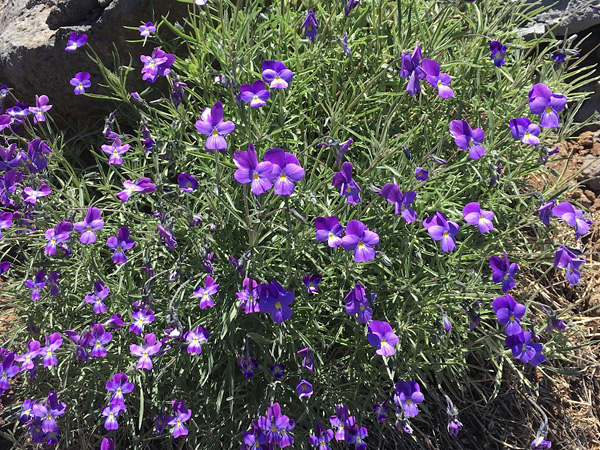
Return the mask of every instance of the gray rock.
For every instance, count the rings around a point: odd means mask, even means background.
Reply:
[[[559,36],[564,36],[568,29],[568,34],[578,33],[596,25],[600,25],[600,11],[594,9],[590,7],[590,0],[558,0],[540,0],[530,3],[535,3],[540,6],[550,6],[556,3],[551,9],[536,16],[536,21],[545,25],[547,29],[553,28],[554,35]]]
[[[53,117],[62,116],[70,120],[92,113],[107,112],[107,105],[82,96],[75,96],[69,81],[77,72],[90,72],[92,85],[88,92],[100,92],[99,83],[104,83],[95,63],[89,59],[86,52],[90,50],[83,47],[71,52],[64,51],[71,32],[88,34],[88,43],[111,69],[113,64],[114,42],[123,61],[128,63],[130,53],[136,72],[129,75],[130,91],[141,90],[149,84],[141,81],[141,64],[139,57],[142,54],[150,55],[154,47],[148,42],[144,48],[140,43],[126,42],[140,38],[137,30],[123,28],[127,26],[138,28],[140,24],[168,14],[172,21],[187,15],[187,4],[170,0],[0,0],[0,85],[4,84],[13,89],[14,96],[24,103],[35,104],[35,95],[47,94],[53,107],[51,113]],[[154,8],[153,16],[151,4]]]
[[[598,195],[600,192],[600,157],[596,156],[592,157],[586,158],[583,165],[584,169],[580,175],[578,176],[578,180],[584,184],[592,191]]]

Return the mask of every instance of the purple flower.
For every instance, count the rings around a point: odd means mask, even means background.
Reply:
[[[78,48],[83,46],[87,40],[88,36],[85,34],[78,34],[74,32],[69,35],[67,46],[66,45],[65,51],[73,51],[77,49]]]
[[[159,223],[157,226],[157,231],[159,231],[159,235],[160,239],[165,241],[165,246],[166,244],[167,248],[171,250],[177,247],[177,242],[173,234],[168,230],[161,225]],[[154,273],[151,267],[148,272],[152,271],[152,274]]]
[[[6,391],[10,388],[8,380],[9,378],[13,378],[15,376],[19,373],[19,367],[14,365],[13,366],[14,358],[14,352],[8,352],[4,357],[0,366],[0,395]]]
[[[420,392],[420,388],[417,382],[415,381],[406,382],[401,380],[396,385],[396,392],[394,399],[397,405],[402,407],[406,417],[413,417],[418,415],[418,410],[417,405],[424,401],[424,395]]]
[[[66,402],[58,402],[57,398],[56,391],[51,391],[47,397],[46,404],[36,403],[33,405],[32,410],[33,416],[42,420],[41,427],[42,431],[47,432],[58,432],[58,426],[55,418],[61,416],[66,410]]]
[[[106,389],[108,392],[113,394],[110,400],[111,404],[124,403],[124,395],[132,392],[134,388],[134,384],[128,381],[128,376],[124,373],[117,373],[113,375],[112,379],[106,382]]]
[[[521,140],[525,144],[533,145],[537,145],[541,142],[538,136],[540,133],[540,129],[537,125],[532,123],[529,119],[525,117],[510,119],[509,125],[513,138]]]
[[[251,183],[251,187],[253,194],[260,195],[270,189],[273,185],[272,181],[273,163],[266,161],[259,163],[255,152],[254,145],[250,143],[247,152],[236,152],[233,157],[233,161],[237,167],[233,177],[240,183],[244,184]]]
[[[43,197],[50,195],[51,191],[50,187],[46,184],[41,184],[40,188],[36,190],[29,187],[24,187],[23,192],[24,202],[32,204],[36,203],[38,198]]]
[[[348,44],[348,37],[347,32],[344,32],[344,36],[343,38],[339,37],[336,37],[337,42],[340,44],[344,52],[350,56],[352,56],[352,52]]]
[[[415,170],[414,174],[417,181],[427,181],[429,178],[429,172],[425,169],[424,168],[416,167]]]
[[[204,309],[208,307],[213,307],[214,303],[212,297],[212,296],[216,294],[219,288],[219,284],[215,284],[215,280],[211,276],[207,276],[205,280],[205,286],[199,286],[193,291],[193,296],[201,299],[199,305],[200,309]]]
[[[109,155],[110,155],[108,162],[109,164],[120,165],[124,162],[121,155],[127,152],[130,148],[129,144],[122,144],[121,140],[117,136],[113,141],[111,145],[102,145],[101,147],[102,151]]]
[[[333,178],[332,185],[340,189],[340,198],[342,195],[346,196],[346,202],[350,204],[356,204],[360,202],[360,192],[361,190],[357,183],[353,180],[352,175],[353,165],[349,162],[344,162],[341,167],[340,172],[334,173]]]
[[[348,441],[350,435],[355,425],[355,416],[349,416],[348,409],[347,405],[336,405],[336,414],[331,416],[330,417],[330,424],[336,428],[335,437],[337,441]]]
[[[117,237],[112,236],[107,239],[107,246],[115,251],[112,256],[113,263],[118,264],[123,264],[127,262],[127,258],[124,252],[131,249],[135,243],[134,240],[129,238],[129,230],[127,226],[122,226],[118,232]]]
[[[159,48],[155,48],[150,56],[141,55],[140,60],[145,64],[141,71],[143,75],[141,79],[154,83],[157,79],[158,76],[167,76],[172,71],[168,68],[173,65],[175,59],[175,55],[166,53]]]
[[[89,344],[92,338],[91,332],[85,332],[80,335],[80,334],[72,330],[64,330],[65,334],[69,337],[70,340],[77,345],[76,350],[76,356],[80,359],[84,361],[88,360],[90,356],[86,348]]]
[[[167,424],[173,427],[172,431],[174,439],[188,434],[188,429],[182,424],[189,420],[191,416],[191,409],[186,409],[184,400],[181,399],[173,402],[173,409],[175,414],[173,417],[169,417]]]
[[[443,309],[441,310],[442,316],[442,324],[445,330],[445,331],[449,333],[452,329],[452,324],[447,315],[445,311]]]
[[[79,72],[70,80],[70,84],[75,87],[74,91],[75,95],[80,95],[85,93],[85,89],[91,87],[90,74],[86,72]]]
[[[299,397],[299,398],[306,397],[310,397],[313,393],[313,389],[311,383],[305,380],[301,380],[297,386],[296,387],[296,392],[298,393]]]
[[[565,267],[566,269],[565,277],[570,285],[576,285],[579,281],[581,277],[581,272],[577,269],[586,261],[582,259],[576,259],[577,257],[573,251],[562,245],[556,252],[553,267]]]
[[[303,358],[302,363],[302,367],[306,368],[311,374],[313,371],[314,363],[314,359],[312,355],[312,349],[311,349],[307,347],[297,351],[297,354],[301,355]]]
[[[257,281],[247,278],[245,278],[243,282],[243,290],[239,292],[236,292],[236,295],[240,301],[239,307],[245,309],[245,314],[255,313],[260,312],[259,302],[259,296],[257,288]]]
[[[277,323],[281,323],[289,319],[292,315],[292,311],[289,305],[293,302],[295,297],[293,292],[285,290],[279,283],[272,280],[270,284],[264,283],[258,286],[258,290],[260,299],[259,307],[261,312],[269,314],[272,320]]]
[[[53,105],[48,105],[49,99],[46,95],[38,96],[36,94],[36,107],[30,107],[29,110],[30,113],[33,114],[33,119],[34,123],[42,122],[46,121],[45,113],[51,109]]]
[[[437,87],[439,96],[444,99],[454,97],[454,91],[448,86],[451,82],[451,77],[445,73],[440,73],[440,64],[434,60],[424,58],[421,62],[421,68],[426,75],[426,79],[433,87]]]
[[[96,242],[96,236],[95,232],[103,228],[104,222],[101,218],[101,211],[95,207],[89,207],[89,208],[83,221],[73,224],[75,230],[80,233],[80,243],[87,244]]]
[[[316,36],[318,33],[319,22],[317,20],[311,8],[309,11],[304,21],[301,26],[304,30],[306,36],[314,43]]]
[[[542,352],[542,345],[540,344],[531,342],[531,332],[521,330],[519,333],[507,337],[505,341],[506,345],[511,349],[513,356],[522,362],[531,364],[533,366],[537,366],[546,360]]]
[[[553,216],[562,218],[567,224],[576,227],[576,241],[581,236],[582,236],[589,232],[590,228],[593,223],[591,220],[584,219],[582,211],[573,207],[569,202],[562,202],[554,207],[552,210]]]
[[[394,334],[390,325],[389,322],[372,320],[368,325],[369,331],[367,338],[370,345],[377,347],[376,354],[383,356],[392,356],[396,352],[395,347],[398,342],[398,337]]]
[[[318,292],[317,287],[321,282],[322,278],[322,274],[316,274],[308,276],[310,275],[303,276],[303,282],[307,288],[309,294],[313,294]]]
[[[506,253],[503,253],[504,258],[497,256],[490,257],[490,267],[493,271],[492,279],[494,283],[498,283],[502,282],[502,291],[506,292],[515,286],[514,276],[518,270],[518,265],[515,263],[510,263]]]
[[[355,287],[348,293],[344,299],[346,313],[351,316],[356,315],[358,323],[367,323],[371,320],[373,311],[371,305],[370,305],[364,288],[360,283],[356,283]],[[374,294],[372,294],[373,298]]]
[[[318,450],[331,450],[331,448],[328,444],[333,438],[335,433],[330,429],[325,430],[323,425],[318,421],[316,421],[315,431],[315,435],[310,435],[308,439],[310,445],[318,447]]]
[[[46,269],[41,269],[35,273],[35,281],[31,279],[27,279],[24,284],[25,287],[32,290],[31,295],[31,300],[40,300],[41,296],[41,292],[47,282],[46,277]]]
[[[140,357],[137,364],[136,368],[139,369],[151,370],[153,366],[151,356],[152,356],[158,353],[162,345],[161,341],[156,342],[156,336],[152,333],[147,333],[144,338],[146,345],[142,346],[134,344],[130,344],[130,352],[134,355]]]
[[[481,145],[480,145],[484,138],[484,131],[479,128],[472,130],[467,121],[463,120],[452,120],[449,126],[449,132],[453,135],[455,143],[460,149],[469,151],[469,154],[472,160],[476,160],[482,157],[485,153],[485,148]]]
[[[477,226],[480,233],[484,234],[490,231],[494,230],[493,223],[494,213],[490,211],[482,210],[478,202],[473,202],[466,204],[462,211],[465,222],[473,226]]]
[[[51,284],[50,285],[50,295],[53,296],[58,296],[59,294],[59,287],[60,283],[59,281],[60,273],[59,273],[55,271],[50,271],[48,275],[47,283]]]
[[[273,148],[266,151],[264,156],[264,160],[272,163],[273,169],[271,176],[271,180],[274,184],[274,192],[278,195],[291,195],[295,187],[294,183],[299,181],[305,176],[305,170],[301,167],[297,158],[290,153],[286,152],[279,148]]]
[[[348,0],[346,5],[345,6],[345,16],[347,17],[351,12],[354,9],[358,6],[359,2],[359,0]]]
[[[59,333],[56,332],[46,337],[46,346],[40,350],[40,354],[43,355],[43,367],[54,366],[58,364],[58,361],[54,353],[56,350],[62,346],[63,340]]]
[[[23,422],[27,422],[33,418],[32,412],[32,408],[35,403],[36,402],[29,399],[27,399],[23,402],[21,411],[19,415],[19,421],[25,423]]]
[[[0,275],[1,275],[10,269],[10,262],[5,261],[1,261],[3,262],[0,262]]]
[[[269,60],[262,63],[262,77],[265,82],[270,84],[268,88],[283,89],[287,88],[293,77],[293,72],[286,67],[282,62]]]
[[[178,182],[181,191],[188,193],[192,192],[198,188],[198,183],[196,179],[192,176],[185,173],[183,173],[178,176]]]
[[[262,430],[270,444],[275,444],[282,448],[284,448],[294,443],[294,439],[289,432],[294,428],[295,422],[287,416],[282,414],[278,403],[274,403],[273,405],[267,408],[267,415],[259,418],[258,423],[258,427]]]
[[[210,108],[205,108],[201,115],[201,119],[195,122],[195,127],[198,132],[209,137],[206,141],[205,147],[211,154],[213,150],[218,150],[225,154],[227,147],[227,142],[223,136],[230,134],[235,130],[235,124],[231,121],[223,122],[223,105],[219,100]]]
[[[411,223],[417,219],[417,213],[409,207],[416,198],[416,191],[409,191],[403,194],[400,190],[395,177],[394,179],[394,183],[386,183],[380,191],[380,194],[390,203],[394,205],[395,209],[394,211],[395,215],[401,214],[406,223]]]
[[[201,354],[202,351],[201,344],[207,341],[210,335],[202,326],[198,325],[193,329],[185,333],[184,338],[188,342],[187,351],[190,354]]]
[[[149,193],[154,191],[156,187],[149,178],[145,177],[140,177],[135,183],[130,180],[123,181],[123,185],[124,189],[122,191],[115,195],[118,199],[124,202],[128,201],[131,195],[135,192]]]
[[[140,36],[148,38],[152,32],[153,33],[156,32],[156,28],[154,24],[152,22],[148,22],[144,24],[139,26],[139,28]]]
[[[505,333],[509,336],[517,334],[521,332],[520,320],[526,312],[526,306],[518,303],[508,293],[503,297],[498,297],[493,301],[492,306],[497,318],[499,324],[504,326]]]
[[[28,350],[26,353],[15,358],[15,361],[22,363],[20,371],[33,370],[35,367],[35,360],[42,352],[40,344],[37,340],[32,340],[28,342]]]
[[[283,378],[283,372],[285,369],[285,365],[283,364],[277,364],[270,366],[270,370],[274,378],[281,379]]]
[[[386,400],[382,401],[384,402],[373,404],[373,413],[376,417],[378,423],[382,423],[386,418],[386,413],[389,409],[390,408],[384,405],[388,401]]]
[[[258,80],[251,84],[244,84],[240,86],[241,100],[250,104],[251,107],[260,107],[265,105],[270,96],[270,92],[266,88],[265,84],[262,80]]]
[[[103,326],[100,324],[95,324],[92,328],[91,337],[88,344],[92,348],[91,355],[93,357],[102,357],[107,355],[107,352],[103,345],[107,345],[111,341],[112,337],[112,333],[105,331]]]
[[[238,366],[242,371],[245,378],[251,378],[254,376],[254,372],[258,367],[258,362],[255,358],[251,358],[245,355],[238,355]]]
[[[110,289],[104,285],[103,281],[96,281],[94,284],[94,293],[85,295],[85,302],[93,305],[93,313],[98,314],[108,311],[103,301],[110,294]]]
[[[529,92],[529,104],[532,114],[541,114],[540,123],[540,127],[559,128],[559,118],[558,113],[563,110],[567,103],[567,97],[561,94],[553,94],[549,88],[543,83],[534,84]]]
[[[495,40],[490,42],[490,57],[497,68],[505,64],[505,61],[503,56],[507,49],[505,45],[502,45],[500,41]]]
[[[423,225],[428,231],[431,237],[436,241],[441,241],[441,249],[445,252],[450,252],[456,248],[456,241],[454,237],[459,231],[459,225],[452,221],[448,221],[444,215],[441,212],[437,211],[435,215],[427,218],[423,221]]]
[[[106,417],[105,421],[104,426],[106,430],[116,430],[119,428],[118,423],[116,419],[121,413],[125,411],[126,407],[124,403],[111,403],[111,405],[104,407],[101,412],[102,416]]]
[[[331,216],[327,218],[319,217],[315,218],[315,226],[317,230],[315,237],[319,242],[327,242],[329,247],[334,248],[340,245],[342,241],[341,235],[343,234],[343,228],[340,224],[336,216]]]
[[[454,419],[449,422],[447,427],[449,435],[455,437],[457,437],[463,426],[461,422],[455,419]]]
[[[375,251],[374,247],[379,243],[379,236],[378,234],[367,229],[367,227],[361,222],[357,220],[351,220],[346,227],[346,235],[342,240],[341,244],[344,249],[348,251],[353,251],[355,262],[359,263],[372,260],[375,258]]]
[[[185,83],[178,81],[173,80],[172,82],[173,86],[171,92],[171,100],[175,108],[176,108],[183,102],[184,98],[185,91],[183,88],[188,86]]]
[[[114,450],[114,444],[112,439],[110,438],[106,438],[106,437],[102,439],[100,450]]]
[[[367,446],[368,445],[364,442],[364,438],[368,435],[367,429],[365,427],[361,427],[356,430],[356,432],[349,435],[348,440],[348,444],[354,444],[356,450],[366,450]]]
[[[532,442],[530,446],[531,450],[546,450],[551,448],[552,446],[552,442],[545,439],[546,436],[538,436]]]
[[[155,317],[152,310],[148,308],[144,308],[142,309],[137,309],[133,310],[132,315],[132,322],[129,328],[130,331],[137,335],[142,335],[144,326],[151,323],[155,320]]]
[[[402,53],[401,58],[401,62],[400,77],[404,78],[409,77],[408,84],[406,90],[410,95],[415,95],[420,89],[420,79],[425,79],[427,75],[420,65],[422,58],[421,46],[416,45],[411,56],[407,53]],[[439,65],[438,67],[438,73],[439,71]]]
[[[0,172],[8,171],[17,167],[21,164],[21,152],[16,151],[17,149],[16,143],[13,143],[5,148],[0,145]]]
[[[57,250],[57,245],[65,242],[69,239],[72,226],[71,222],[66,221],[62,221],[53,228],[46,230],[45,235],[47,242],[44,252],[48,255],[55,255]]]
[[[2,236],[1,230],[4,229],[11,227],[13,224],[13,213],[7,212],[0,212],[0,238],[1,240]]]

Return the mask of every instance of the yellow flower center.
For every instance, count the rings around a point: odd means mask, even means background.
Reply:
[[[213,129],[212,134],[213,136],[217,136],[218,135],[218,131],[215,129]]]
[[[443,235],[444,238],[447,238],[448,237],[448,233],[446,230]]]
[[[546,113],[551,113],[552,111],[551,107],[549,106],[547,106],[545,110]]]
[[[148,353],[146,352],[144,352],[143,355],[144,358],[147,358],[148,357]]]
[[[509,318],[509,319],[512,323],[515,319],[514,315],[511,315]]]
[[[255,180],[259,180],[259,176],[258,173],[254,173],[253,175],[253,179]]]
[[[281,308],[281,304],[278,300],[275,305],[275,307],[276,309],[280,309]]]
[[[308,32],[312,31],[312,26],[311,25],[307,25],[307,31],[310,31]]]
[[[363,249],[365,245],[364,245],[363,241],[359,241],[358,246],[359,249]]]
[[[280,82],[281,80],[282,79],[278,76],[276,76],[275,79],[276,82]]]
[[[407,405],[408,405],[412,404],[412,400],[410,399],[409,399],[406,401]]]
[[[287,177],[283,172],[280,176],[280,180],[282,181],[286,181]]]
[[[387,343],[385,339],[383,339],[382,338],[381,343],[382,346],[387,344]]]
[[[89,227],[88,225],[87,230],[87,232],[90,232],[92,230],[90,225]]]
[[[365,306],[364,305],[360,305],[359,309],[362,311],[366,310],[365,309]]]

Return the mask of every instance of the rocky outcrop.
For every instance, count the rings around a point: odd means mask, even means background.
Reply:
[[[547,30],[553,28],[554,35],[559,36],[564,36],[568,31],[568,34],[578,33],[600,24],[600,11],[594,9],[589,6],[595,2],[588,0],[550,0],[538,0],[534,2],[538,6],[551,6],[550,9],[540,14],[535,18],[537,22],[545,25]]]
[[[88,34],[88,42],[110,68],[113,64],[112,52],[115,44],[126,63],[131,53],[134,66],[141,69],[140,54],[150,54],[153,48],[148,43],[145,48],[139,43],[127,42],[140,38],[137,28],[140,24],[168,14],[172,20],[185,15],[189,5],[172,0],[81,0],[0,0],[0,85],[4,84],[13,89],[13,94],[21,101],[31,104],[35,102],[35,95],[47,95],[54,106],[52,116],[62,115],[74,118],[93,108],[94,102],[80,96],[75,96],[69,81],[78,72],[90,72],[92,84],[89,93],[103,81],[97,67],[87,56],[85,47],[72,52],[65,52],[69,34],[73,32]],[[131,90],[143,88],[140,77],[132,77],[138,85],[132,84]],[[126,25],[136,29],[125,29]]]

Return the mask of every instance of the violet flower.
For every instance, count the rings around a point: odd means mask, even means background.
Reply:
[[[500,41],[495,40],[490,42],[490,57],[496,67],[500,67],[506,63],[503,56],[507,49],[505,45],[502,45]]]
[[[364,427],[360,427],[353,433],[349,435],[348,440],[348,444],[355,444],[355,450],[366,450],[367,446],[368,445],[364,442],[364,438],[368,435],[368,430]]]
[[[359,0],[348,0],[345,6],[344,11],[346,18],[351,12],[351,11],[357,7],[359,3]],[[311,444],[314,445],[316,444]]]
[[[403,194],[400,190],[395,177],[394,179],[394,183],[386,183],[380,191],[379,193],[390,203],[394,205],[394,214],[396,215],[401,214],[404,220],[409,224],[416,220],[417,216],[416,212],[409,207],[414,201],[417,195],[415,191],[409,191]]]
[[[336,37],[337,42],[339,43],[345,53],[351,57],[352,56],[352,52],[348,44],[348,37],[347,32],[344,32],[344,36],[343,38],[339,37]]]
[[[48,394],[46,404],[39,403],[35,403],[32,408],[33,416],[42,420],[42,431],[47,432],[45,433],[58,431],[58,426],[56,422],[56,418],[62,415],[66,409],[66,402],[58,402],[57,398],[56,391],[52,391]]]
[[[237,359],[238,365],[242,371],[245,378],[251,378],[254,376],[254,372],[258,367],[258,363],[257,359],[247,356],[243,355],[239,355]]]
[[[510,263],[506,253],[504,251],[503,258],[496,256],[491,256],[489,264],[493,272],[492,278],[494,283],[502,283],[502,291],[506,292],[514,287],[516,283],[515,284],[514,276],[518,270],[518,265],[515,263]]]
[[[36,94],[36,106],[29,108],[30,113],[33,114],[33,119],[34,123],[42,122],[46,121],[45,113],[51,109],[53,105],[48,105],[49,99],[46,95],[38,96]]]
[[[531,120],[525,117],[517,118],[509,120],[509,125],[513,138],[521,140],[525,144],[534,145],[538,145],[540,142],[539,136],[540,132],[540,129],[538,125],[532,123]]]
[[[144,308],[142,309],[137,309],[133,310],[132,315],[132,322],[129,328],[130,331],[137,335],[142,335],[144,326],[151,323],[155,320],[155,317],[152,310],[148,308]]]
[[[140,177],[135,183],[130,180],[123,181],[123,185],[124,189],[122,191],[115,195],[118,199],[124,202],[128,201],[131,195],[135,192],[148,193],[152,192],[156,189],[156,185],[151,182],[150,178],[144,177]]]
[[[341,246],[347,251],[353,251],[355,262],[359,263],[374,260],[376,252],[374,247],[379,243],[379,236],[378,234],[367,229],[367,227],[361,222],[357,220],[351,220],[346,227],[346,236],[342,239]]]
[[[245,278],[243,282],[243,290],[239,292],[236,292],[236,296],[240,301],[239,308],[245,308],[245,314],[255,313],[260,312],[259,301],[259,296],[257,288],[257,281],[247,278]]]
[[[283,89],[287,88],[293,77],[293,72],[286,67],[282,62],[269,60],[262,63],[262,77],[265,82],[269,84],[269,88],[274,89]]]
[[[357,204],[361,201],[360,194],[361,190],[357,183],[353,180],[352,175],[353,165],[349,162],[344,162],[341,167],[340,171],[334,173],[333,178],[332,185],[340,189],[340,196],[346,196],[346,203],[353,204]]]
[[[528,363],[535,367],[545,361],[545,357],[542,353],[542,345],[531,341],[531,332],[521,330],[519,333],[507,337],[505,341],[506,345],[511,349],[514,357],[524,363]]]
[[[202,326],[198,325],[193,329],[185,333],[184,338],[188,344],[187,349],[188,354],[201,354],[202,351],[201,344],[207,341],[210,335]]]
[[[118,264],[123,264],[127,262],[127,258],[124,252],[131,249],[135,243],[134,240],[129,238],[129,230],[127,226],[122,226],[118,232],[117,237],[112,236],[107,239],[107,246],[115,251],[112,256],[113,263]]]
[[[396,385],[396,393],[394,397],[395,403],[403,408],[405,416],[410,418],[418,415],[418,409],[417,405],[423,402],[424,398],[423,394],[420,392],[420,388],[417,382],[415,381],[406,382],[401,380]]]
[[[435,215],[427,218],[423,222],[423,226],[427,229],[430,236],[436,241],[441,241],[441,247],[442,251],[447,252],[453,251],[456,247],[456,241],[454,237],[459,231],[459,225],[452,221],[448,221],[444,215],[441,212],[437,211]]]
[[[62,221],[53,228],[46,230],[45,235],[46,240],[48,241],[46,245],[44,250],[45,254],[52,256],[56,254],[57,249],[57,245],[65,242],[69,239],[72,226],[71,222],[66,221]]]
[[[105,429],[109,431],[112,430],[116,430],[119,428],[118,423],[116,419],[121,413],[125,411],[126,407],[124,403],[111,403],[110,405],[103,408],[101,413],[106,419],[104,425]]]
[[[499,324],[504,326],[504,330],[507,335],[510,336],[520,333],[522,329],[520,325],[520,320],[526,312],[526,306],[516,302],[511,295],[507,294],[503,297],[498,297],[492,302],[492,306],[497,318]]]
[[[98,314],[103,313],[108,310],[103,302],[106,299],[110,292],[110,289],[104,285],[103,281],[96,281],[94,284],[94,293],[88,294],[85,297],[85,302],[93,305],[93,313]]]
[[[112,333],[105,331],[103,326],[100,324],[95,324],[92,328],[91,337],[88,344],[92,348],[91,355],[93,357],[102,357],[107,355],[107,350],[103,347],[111,341],[112,337]]]
[[[27,370],[33,370],[36,364],[35,359],[42,354],[41,346],[39,341],[35,340],[30,340],[27,345],[28,351],[22,355],[15,358],[15,361],[22,363],[20,368],[21,372]]]
[[[158,353],[162,345],[161,341],[157,342],[156,337],[154,333],[149,333],[145,335],[145,345],[141,346],[134,344],[130,344],[130,352],[134,355],[140,357],[137,364],[136,368],[139,369],[151,370],[153,366],[151,356],[152,356]]]
[[[281,448],[284,448],[294,443],[294,440],[292,436],[289,432],[295,427],[295,421],[288,418],[288,416],[282,414],[278,403],[274,403],[273,405],[267,408],[267,415],[259,418],[258,422],[258,426],[267,437],[268,443],[277,445]]]
[[[204,309],[208,307],[213,307],[214,303],[212,297],[218,292],[219,286],[218,284],[215,284],[215,281],[210,275],[206,277],[204,286],[198,286],[193,292],[194,297],[200,298],[199,305],[200,309]]]
[[[565,246],[561,246],[556,252],[553,267],[565,267],[566,269],[565,277],[570,285],[576,285],[580,281],[581,273],[579,270],[580,266],[586,262],[582,259],[577,259],[575,253]]]
[[[315,226],[317,230],[315,237],[319,242],[327,242],[329,247],[334,248],[342,244],[342,240],[341,235],[343,234],[344,230],[340,224],[336,216],[331,216],[327,218],[319,217],[315,218]]]
[[[173,427],[172,431],[174,439],[188,434],[188,429],[182,424],[189,420],[191,416],[191,409],[186,409],[184,400],[181,399],[173,402],[173,408],[175,416],[169,418],[167,424]]]
[[[312,355],[312,351],[313,350],[308,347],[307,347],[295,352],[303,357],[301,365],[305,368],[311,373],[313,372],[314,364],[314,359]]]
[[[74,91],[75,95],[80,95],[85,94],[85,89],[91,87],[90,74],[86,72],[79,72],[70,80],[70,84],[75,87]]]
[[[237,167],[233,177],[240,183],[243,184],[251,183],[251,189],[254,195],[260,195],[270,189],[273,185],[272,181],[273,163],[266,161],[259,163],[255,152],[254,145],[250,143],[247,152],[236,152],[233,157],[233,161]]]
[[[201,119],[195,122],[195,127],[198,132],[209,137],[206,141],[205,147],[210,154],[214,150],[218,150],[225,154],[227,147],[227,142],[223,136],[230,134],[235,130],[235,124],[231,121],[223,122],[223,105],[219,100],[210,108],[205,108],[201,115]]]
[[[40,350],[40,354],[43,355],[43,367],[54,366],[58,364],[58,360],[55,355],[55,351],[62,346],[63,340],[59,333],[55,332],[49,336],[46,336],[46,346]]]
[[[270,92],[266,88],[265,84],[262,80],[258,80],[251,84],[244,84],[240,86],[241,100],[250,104],[251,107],[260,107],[265,105],[270,96]]]
[[[144,24],[139,26],[140,37],[141,36],[146,38],[148,37],[153,33],[157,31],[155,26],[152,22],[148,22]]]
[[[449,422],[447,426],[447,429],[450,436],[457,437],[460,431],[462,430],[463,426],[461,422],[455,419]]]
[[[84,244],[88,244],[96,242],[96,236],[95,232],[103,228],[104,222],[101,218],[101,212],[98,208],[90,206],[83,221],[75,223],[73,226],[76,231],[80,233],[80,242]]]
[[[416,180],[419,181],[423,182],[428,180],[429,178],[429,173],[426,169],[418,167],[416,167],[414,173]]]
[[[299,181],[305,176],[305,170],[301,167],[297,158],[290,153],[286,152],[279,148],[273,148],[266,151],[264,156],[264,160],[272,163],[273,169],[271,176],[271,180],[274,184],[274,192],[278,195],[291,195],[295,187],[294,183]]]
[[[357,315],[357,323],[367,323],[371,320],[373,311],[368,299],[364,288],[360,283],[356,283],[354,288],[348,293],[344,299],[346,313],[350,316]]]
[[[336,405],[336,414],[331,416],[330,417],[330,423],[332,427],[336,428],[335,435],[336,441],[348,441],[351,431],[355,425],[355,416],[349,416],[348,409],[347,405]]]
[[[128,376],[124,373],[115,373],[112,378],[106,382],[106,389],[108,392],[113,394],[110,400],[111,404],[124,403],[124,395],[132,392],[134,388],[134,384],[128,381]]]
[[[164,239],[166,247],[171,250],[177,247],[177,243],[176,239],[172,233],[160,224],[157,224],[157,231],[159,231],[159,236],[162,241]],[[153,273],[152,267],[148,272],[150,274],[150,270]]]
[[[330,429],[325,430],[323,425],[318,421],[316,421],[315,434],[308,437],[309,444],[313,446],[318,447],[318,450],[331,450],[331,448],[328,444],[333,438],[335,433]]]
[[[567,104],[567,97],[561,94],[553,94],[551,90],[544,83],[538,83],[533,86],[529,92],[529,104],[532,114],[541,114],[540,123],[540,127],[555,128],[559,128],[559,117],[558,113],[564,109]]]
[[[568,202],[562,202],[554,207],[552,210],[553,216],[562,218],[567,224],[576,227],[576,234],[575,238],[576,240],[580,237],[588,233],[593,223],[592,221],[584,218],[581,210],[575,208]]]
[[[440,64],[434,60],[423,58],[421,62],[421,68],[426,75],[426,79],[433,87],[437,87],[439,96],[444,99],[454,97],[454,91],[448,86],[451,82],[451,77],[445,73],[440,73]]]
[[[313,393],[313,389],[311,383],[305,380],[301,380],[297,386],[296,387],[296,391],[299,396],[299,398],[307,397],[309,398]]]
[[[282,379],[284,374],[283,373],[285,369],[285,365],[283,364],[276,364],[271,366],[270,365],[270,370],[274,378],[281,379]]]
[[[27,279],[24,284],[25,287],[32,290],[31,295],[31,299],[35,301],[41,299],[41,292],[46,284],[47,283],[46,276],[46,269],[41,269],[35,273],[35,281],[31,279]]]
[[[390,408],[384,405],[388,401],[386,400],[382,401],[384,402],[373,404],[373,413],[376,417],[378,423],[381,423],[385,421],[386,417],[386,413],[389,409]]]
[[[38,198],[43,197],[50,195],[51,191],[50,187],[46,184],[41,184],[40,188],[36,190],[29,187],[25,187],[23,191],[24,203],[36,204]]]
[[[422,59],[421,46],[416,45],[411,56],[407,53],[402,53],[401,58],[401,62],[400,77],[404,78],[408,77],[409,79],[406,90],[410,95],[414,95],[420,91],[420,80],[425,79],[427,75],[420,65]],[[438,71],[439,73],[439,66]]]
[[[108,164],[121,165],[123,162],[121,155],[125,153],[129,150],[130,146],[129,144],[122,144],[121,140],[117,136],[113,141],[111,145],[102,145],[101,147],[102,151],[109,155]]]
[[[389,322],[373,320],[368,325],[369,331],[367,338],[370,345],[377,347],[376,354],[383,356],[390,356],[394,355],[396,351],[395,348],[398,342],[398,337],[394,334]]]
[[[150,56],[141,55],[140,60],[145,64],[141,71],[143,75],[142,79],[152,83],[156,82],[158,76],[167,76],[172,71],[168,68],[173,65],[175,58],[175,54],[168,54],[159,48],[155,48]]]
[[[73,51],[77,49],[78,48],[83,46],[87,40],[88,36],[84,33],[80,34],[73,32],[71,33],[70,33],[65,51]]]
[[[6,229],[12,226],[13,224],[13,213],[9,212],[0,212],[0,240],[2,237],[1,229]]]
[[[13,378],[15,376],[19,373],[19,367],[14,365],[13,366],[14,358],[14,352],[8,352],[4,357],[0,366],[0,395],[2,394],[10,388],[8,380],[9,378]]]
[[[316,18],[311,8],[309,10],[306,17],[301,26],[304,30],[306,36],[314,43],[318,32],[319,23]]]
[[[492,211],[487,211],[480,208],[480,205],[477,201],[466,204],[462,211],[465,222],[473,226],[477,226],[480,233],[484,234],[490,231],[494,230],[493,224],[494,214]]]
[[[178,176],[178,182],[181,191],[188,193],[192,192],[198,188],[198,183],[196,179],[192,176],[185,173],[183,173]]]
[[[485,149],[481,144],[484,138],[484,132],[481,128],[472,129],[466,120],[452,120],[449,126],[449,132],[453,135],[455,143],[460,149],[469,151],[469,154],[472,160],[476,160],[482,157],[485,153]]]
[[[289,319],[292,315],[292,311],[289,305],[293,302],[295,297],[293,292],[285,290],[279,283],[272,280],[270,284],[264,283],[258,286],[258,290],[260,299],[259,307],[261,312],[267,313],[275,323],[281,323]]]
[[[104,437],[101,443],[100,450],[114,450],[114,444],[113,439]]]
[[[309,294],[314,294],[318,292],[317,286],[319,286],[322,280],[322,274],[316,274],[312,275],[306,275],[302,277],[304,285],[306,286]]]

